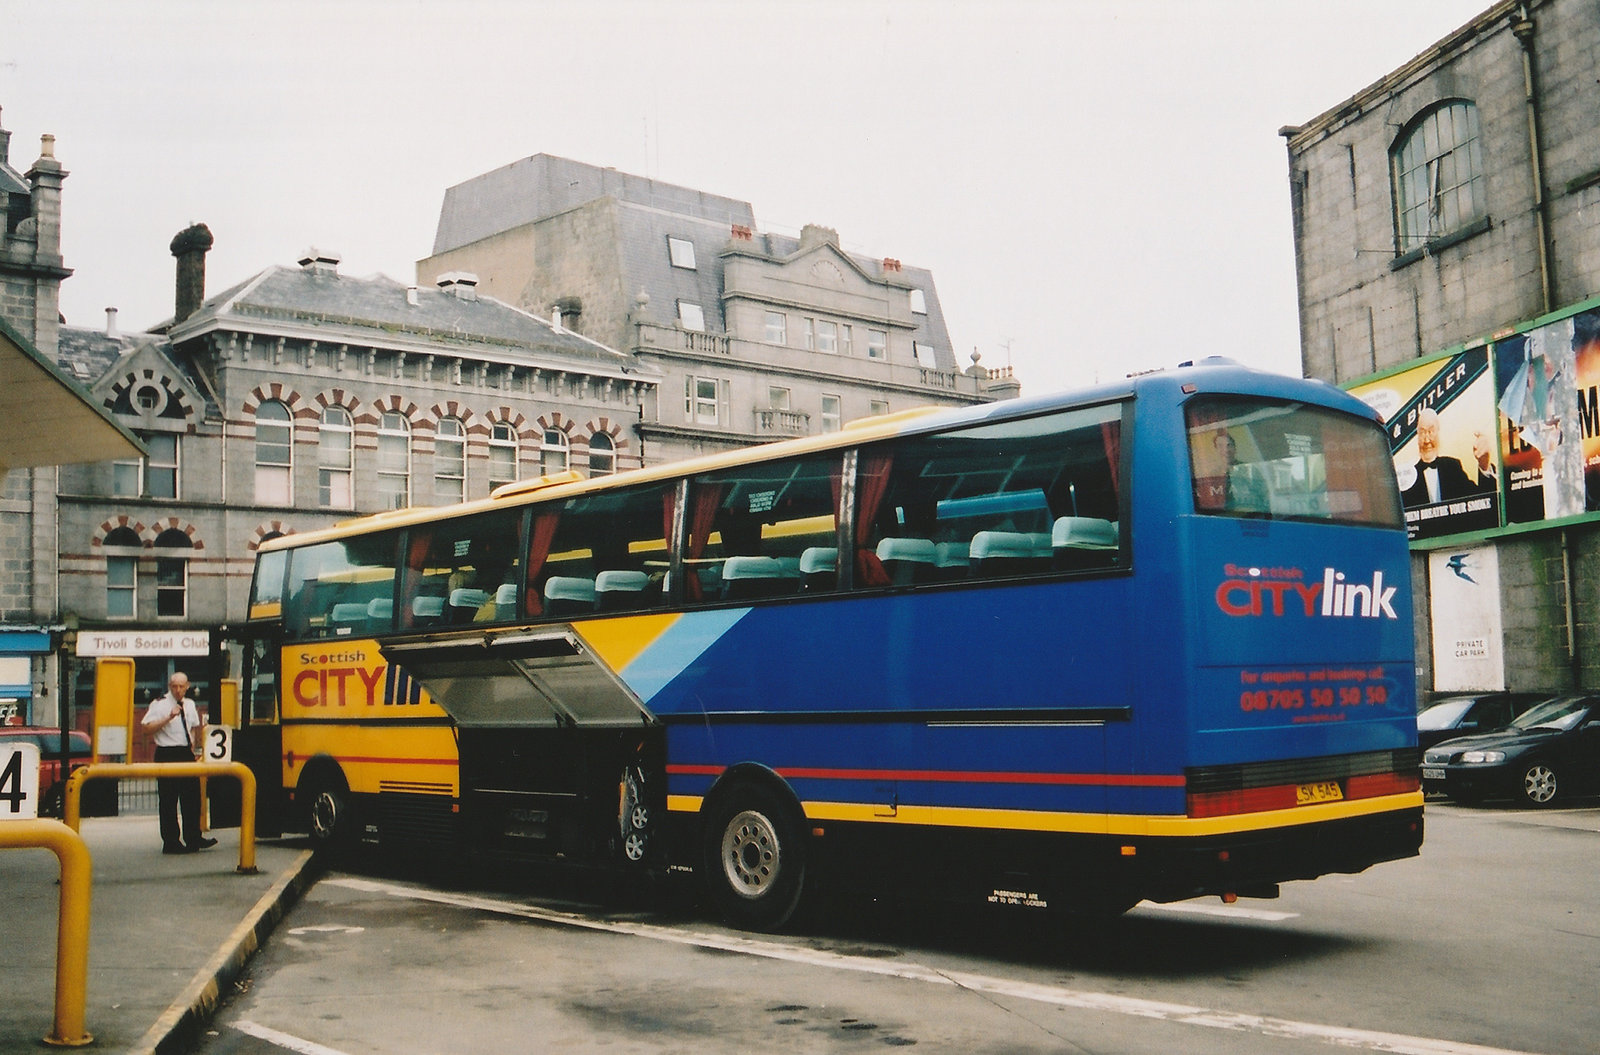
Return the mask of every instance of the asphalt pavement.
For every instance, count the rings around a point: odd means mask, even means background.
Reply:
[[[219,845],[192,855],[163,855],[156,816],[84,818],[80,829],[92,860],[90,945],[84,1026],[94,1040],[86,1051],[144,1053],[184,1051],[195,1039],[254,951],[313,877],[312,855],[299,842],[258,841],[255,850],[256,874],[239,874],[239,830],[213,830]],[[55,983],[60,865],[48,848],[0,849],[0,1054],[38,1053],[55,1020]]]

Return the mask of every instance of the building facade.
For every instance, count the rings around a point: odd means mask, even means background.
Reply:
[[[1600,402],[1600,164],[1595,120],[1600,111],[1600,7],[1591,0],[1499,2],[1409,62],[1308,123],[1286,129],[1304,371],[1362,394],[1386,419],[1413,540],[1420,689],[1437,693],[1482,689],[1545,690],[1600,686]]]
[[[433,254],[416,265],[419,285],[458,271],[475,274],[485,292],[534,312],[558,314],[564,324],[661,370],[660,413],[638,427],[654,462],[771,440],[830,431],[851,419],[926,405],[963,405],[1017,396],[1020,386],[1010,372],[957,364],[931,273],[890,258],[869,259],[843,250],[836,230],[809,225],[797,237],[760,232],[750,203],[542,154],[535,155],[450,188],[445,194]]]
[[[162,653],[139,667],[140,687],[162,684],[176,636],[199,652],[208,633],[244,611],[255,550],[262,540],[384,510],[481,498],[505,483],[571,469],[598,476],[642,465],[635,423],[654,411],[656,379],[647,368],[596,342],[478,294],[471,281],[455,278],[430,291],[411,288],[385,277],[345,277],[333,255],[309,251],[296,267],[272,267],[215,296],[202,299],[203,260],[212,238],[203,226],[182,232],[172,243],[178,271],[176,316],[146,335],[63,330],[61,357],[82,375],[92,376],[91,390],[148,448],[146,457],[61,469],[58,489],[61,607],[76,614],[85,653],[103,653],[132,638],[163,641]]]

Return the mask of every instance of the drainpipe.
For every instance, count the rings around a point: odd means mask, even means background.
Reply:
[[[1565,615],[1566,644],[1571,672],[1573,690],[1579,689],[1583,686],[1582,666],[1576,642],[1576,630],[1575,605],[1577,601],[1573,578],[1572,562],[1568,531],[1564,529],[1560,532],[1563,579],[1563,596]]]
[[[1553,311],[1554,294],[1549,255],[1547,212],[1544,189],[1542,154],[1539,126],[1539,112],[1533,51],[1535,23],[1529,16],[1527,4],[1519,4],[1512,31],[1521,47],[1534,199],[1534,218],[1536,228],[1541,289],[1541,315]]]

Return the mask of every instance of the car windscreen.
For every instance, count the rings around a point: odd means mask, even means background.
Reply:
[[[1430,707],[1417,716],[1417,727],[1419,731],[1439,731],[1453,728],[1476,700],[1467,699],[1441,702]]]
[[[1595,701],[1589,697],[1569,697],[1549,700],[1535,706],[1512,721],[1509,728],[1524,730],[1536,728],[1545,728],[1563,731],[1575,728],[1589,713]]]

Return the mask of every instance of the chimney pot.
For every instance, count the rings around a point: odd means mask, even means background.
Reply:
[[[181,322],[198,311],[203,303],[205,294],[205,257],[214,243],[213,235],[204,223],[192,225],[176,235],[168,247],[177,260],[174,323]]]
[[[335,252],[326,252],[313,247],[305,252],[297,262],[302,269],[313,272],[337,274],[338,266],[342,259],[341,255]]]
[[[106,319],[106,324],[105,335],[109,338],[116,338],[119,336],[117,324],[118,310],[116,307],[108,307],[105,309]]]
[[[439,276],[436,281],[441,290],[455,296],[459,299],[473,301],[477,300],[476,289],[479,277],[475,274],[466,272],[452,271]]]

